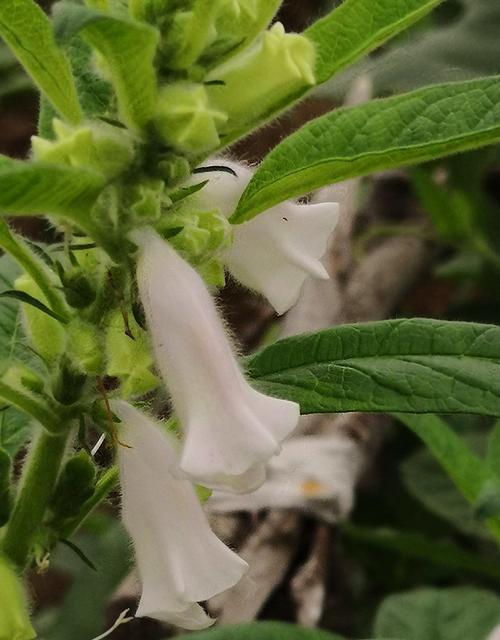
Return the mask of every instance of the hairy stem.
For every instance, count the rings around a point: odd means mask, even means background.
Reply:
[[[40,430],[24,467],[22,479],[12,514],[4,537],[1,543],[2,550],[20,570],[24,569],[28,563],[31,547],[43,518],[57,479],[65,451],[70,431],[67,430],[57,435],[48,434],[45,430]]]
[[[47,405],[39,401],[30,395],[20,391],[0,380],[0,400],[4,400],[8,404],[14,406],[23,412],[34,418],[44,426],[46,430],[52,433],[57,433],[60,428],[57,417],[49,408]]]

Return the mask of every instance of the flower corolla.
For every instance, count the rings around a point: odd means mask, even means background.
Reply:
[[[231,344],[210,292],[197,272],[185,261],[151,228],[133,231],[131,238],[139,247],[137,278],[140,297],[143,304],[158,368],[170,393],[173,406],[185,435],[180,468],[198,483],[211,488],[242,492],[253,490],[265,480],[265,463],[280,450],[280,444],[296,427],[299,417],[299,405],[293,402],[269,397],[253,389],[246,380],[238,364]]]
[[[298,298],[305,279],[309,276],[328,280],[329,274],[319,259],[325,254],[330,236],[337,224],[339,215],[337,203],[297,204],[289,201],[277,205],[246,222],[233,226],[233,244],[221,255],[228,270],[243,285],[264,295],[279,314],[283,314],[294,305]],[[217,208],[228,217],[232,215],[240,197],[253,175],[252,170],[244,165],[226,159],[219,161],[214,159],[214,164],[226,168],[201,175],[209,181],[196,195],[198,207],[210,209]]]
[[[138,569],[142,584],[142,594],[136,615],[152,617],[186,629],[194,630],[208,627],[214,622],[198,603],[226,590],[238,582],[247,569],[247,564],[219,540],[211,530],[193,486],[180,472],[175,442],[154,420],[124,401],[118,399],[112,403],[113,412],[121,419],[120,438],[124,444],[118,449],[122,494],[122,519],[133,540]]]

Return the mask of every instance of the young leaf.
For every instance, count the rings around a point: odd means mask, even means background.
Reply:
[[[307,29],[304,34],[315,43],[317,60],[315,72],[318,84],[324,82],[333,75],[353,62],[358,58],[374,49],[421,18],[443,0],[376,0],[345,0],[339,7]]]
[[[0,5],[0,34],[11,48],[39,88],[47,97],[60,114],[70,122],[76,124],[81,120],[82,115],[70,66],[66,58],[55,42],[50,22],[39,6],[32,0],[1,0]]]
[[[146,125],[154,114],[157,90],[154,60],[159,39],[159,32],[154,28],[144,23],[108,15],[73,4],[67,4],[57,17],[57,37],[60,42],[68,44],[79,32],[103,56],[116,91],[121,115],[124,121],[131,126],[140,128]]]
[[[341,326],[310,334],[304,334],[279,341],[247,359],[247,371],[256,388],[268,394],[299,402],[302,413],[365,411],[373,412],[446,413],[473,413],[498,416],[500,412],[500,327],[479,324],[418,319],[385,321]]]
[[[88,216],[88,212],[104,187],[104,179],[97,173],[86,170],[44,163],[32,163],[17,161],[12,161],[4,165],[0,162],[0,209],[4,214],[17,215],[27,215],[54,214],[71,219],[78,224],[85,220]]]
[[[340,109],[310,122],[279,144],[264,160],[243,194],[231,222],[240,223],[282,201],[328,184],[390,168],[422,162],[496,142],[500,139],[500,76],[490,78],[430,87],[408,94],[371,102],[357,107]]]
[[[495,593],[472,588],[461,587],[445,589],[420,589],[405,593],[392,595],[386,598],[377,612],[374,629],[376,638],[402,638],[414,640],[429,640],[433,639],[448,640],[484,640],[500,621],[500,600]]]

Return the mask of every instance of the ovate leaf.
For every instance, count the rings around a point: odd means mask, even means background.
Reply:
[[[308,28],[304,33],[315,43],[317,56],[316,69],[316,78],[318,83],[322,83],[363,55],[371,51],[390,38],[414,23],[438,5],[443,0],[362,0],[345,0],[340,7]]]
[[[357,107],[340,109],[310,122],[286,139],[269,154],[260,166],[242,196],[231,222],[238,223],[250,219],[258,213],[286,199],[300,195],[324,185],[394,167],[422,162],[500,141],[500,76],[485,79],[430,87],[404,95],[371,102]]]
[[[82,115],[70,66],[68,61],[55,42],[51,25],[47,17],[38,5],[32,0],[0,0],[0,34],[11,48],[39,88],[47,97],[60,114],[71,123],[78,123]]]
[[[403,638],[407,640],[484,640],[500,621],[500,600],[496,594],[483,590],[468,588],[452,588],[448,589],[421,589],[402,594],[390,595],[382,604],[375,619],[375,638]]]
[[[246,360],[248,373],[257,388],[268,394],[299,402],[302,413],[363,411],[376,412],[396,411],[414,413],[473,413],[498,416],[500,412],[500,327],[478,324],[417,319],[374,322],[341,326],[310,334],[300,335],[279,341]]]

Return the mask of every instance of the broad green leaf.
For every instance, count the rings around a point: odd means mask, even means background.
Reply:
[[[348,538],[379,549],[388,550],[398,555],[417,559],[437,565],[447,567],[458,572],[463,571],[480,575],[491,578],[497,582],[500,578],[500,565],[491,562],[491,558],[482,557],[463,549],[449,540],[438,540],[419,533],[398,531],[394,529],[361,527],[350,524],[342,525],[342,531]]]
[[[249,377],[254,380],[254,386],[268,394],[293,400],[300,404],[302,414],[351,411],[429,413],[473,413],[496,416],[500,414],[500,327],[479,324],[418,319],[383,321],[341,326],[310,334],[304,334],[279,341],[246,360]]]
[[[31,434],[32,428],[32,420],[25,414],[12,407],[8,407],[0,411],[0,447],[4,449],[12,458],[26,442]]]
[[[85,220],[91,207],[104,187],[104,180],[99,174],[86,170],[45,163],[37,163],[14,161],[4,164],[0,163],[0,212],[4,214],[16,215],[45,214],[57,214],[68,218]]]
[[[316,78],[318,83],[324,82],[340,70],[344,68],[361,56],[371,51],[421,18],[443,0],[376,0],[344,0],[341,6],[308,28],[305,33],[315,44],[317,53]]]
[[[470,588],[451,588],[449,589],[420,589],[387,597],[382,604],[376,616],[374,633],[376,638],[402,638],[409,640],[484,640],[500,621],[500,600],[497,595],[489,591]]]
[[[409,493],[415,498],[429,511],[449,523],[457,530],[468,535],[491,540],[491,536],[486,528],[475,516],[473,508],[458,490],[444,470],[437,462],[430,452],[425,449],[421,449],[406,460],[401,466],[401,471],[403,483]]]
[[[57,19],[57,37],[60,42],[69,43],[79,32],[99,52],[105,61],[107,71],[110,75],[116,91],[121,117],[129,126],[142,128],[152,119],[156,105],[157,89],[154,61],[159,40],[158,30],[144,23],[120,18],[97,12],[78,5],[66,4]]]
[[[233,223],[240,223],[284,200],[300,195],[324,185],[394,167],[414,164],[500,141],[500,76],[474,81],[429,87],[415,92],[382,100],[376,100],[358,107],[340,109],[310,122],[286,139],[269,154],[260,166],[242,196],[232,220]]]
[[[68,61],[55,42],[51,25],[48,19],[39,6],[32,0],[0,0],[0,34],[11,48],[39,88],[47,97],[60,114],[71,123],[77,123],[81,120],[82,115],[70,66]]]
[[[343,640],[340,636],[331,634],[323,631],[296,626],[280,622],[258,622],[238,625],[231,625],[196,633],[188,634],[185,636],[186,640]]]

